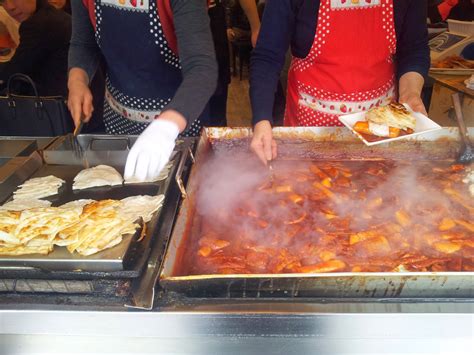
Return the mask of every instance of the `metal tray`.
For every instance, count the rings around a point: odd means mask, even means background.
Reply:
[[[170,184],[177,171],[181,159],[185,156],[182,151],[185,145],[182,141],[177,146],[171,160],[173,164],[167,179],[156,183],[136,184],[107,187],[100,187],[77,191],[72,191],[72,180],[85,166],[93,166],[101,163],[113,166],[122,174],[129,148],[134,140],[133,137],[121,137],[117,138],[105,136],[104,140],[101,136],[81,136],[79,142],[86,142],[84,160],[76,159],[68,142],[70,142],[69,137],[62,137],[44,152],[44,163],[31,175],[26,178],[54,175],[65,180],[66,184],[61,187],[58,195],[48,198],[54,207],[73,200],[84,199],[121,199],[129,196],[140,195],[151,195],[164,194],[166,203]],[[76,254],[70,254],[65,247],[55,247],[54,251],[48,255],[0,256],[0,269],[25,268],[32,268],[47,271],[77,271],[100,272],[113,272],[133,269],[137,271],[134,275],[138,277],[137,263],[141,268],[147,259],[144,250],[148,250],[153,238],[163,207],[148,224],[146,236],[139,244],[134,241],[138,238],[126,236],[120,244],[114,247],[90,256],[83,256]],[[101,150],[91,151],[93,141],[101,142]],[[37,164],[38,157],[36,156],[25,165]],[[10,192],[10,196],[16,187],[18,183]],[[110,149],[106,148],[110,145]]]
[[[433,298],[438,297],[474,297],[474,272],[359,273],[292,274],[212,275],[174,276],[173,271],[178,258],[178,248],[187,237],[193,225],[195,207],[193,199],[198,183],[196,177],[202,162],[211,151],[230,149],[234,152],[248,148],[248,140],[251,134],[250,129],[212,129],[206,130],[201,137],[196,154],[196,162],[192,169],[187,191],[188,197],[182,204],[175,227],[166,252],[162,271],[160,277],[160,284],[165,290],[178,292],[193,297],[263,297],[267,296],[294,297],[386,298],[393,297]],[[458,130],[453,128],[441,130],[419,137],[415,137],[405,142],[394,142],[381,146],[367,148],[346,130],[337,128],[277,128],[274,136],[281,141],[279,148],[279,157],[290,157],[297,152],[299,158],[318,159],[350,158],[373,159],[387,158],[398,159],[413,159],[413,150],[416,149],[418,159],[446,159],[455,157],[460,147]]]
[[[38,149],[36,140],[20,139],[4,139],[0,136],[0,158],[12,158],[18,156],[25,156],[29,155]]]

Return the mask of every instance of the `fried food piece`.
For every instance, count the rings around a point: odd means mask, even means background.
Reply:
[[[335,260],[331,260],[320,263],[313,265],[309,265],[300,267],[298,270],[299,273],[324,273],[341,271],[345,269],[346,267],[346,263],[340,260],[336,259]]]
[[[304,211],[301,216],[293,220],[283,222],[287,225],[292,225],[297,224],[302,222],[306,219],[307,215],[306,211],[305,213]]]
[[[328,261],[333,260],[336,256],[336,254],[332,251],[326,250],[324,250],[320,252],[319,257],[324,261]]]
[[[293,187],[290,185],[280,185],[275,187],[275,191],[278,193],[284,193],[291,192],[293,191]]]
[[[453,220],[449,218],[443,218],[438,227],[439,230],[442,231],[446,231],[455,227],[456,226],[456,222]]]
[[[470,232],[474,233],[474,224],[464,220],[460,219],[456,219],[455,222],[456,224],[460,225],[470,231]]]
[[[348,177],[342,176],[341,176],[337,178],[335,182],[336,185],[342,187],[350,187],[351,185],[351,181]]]
[[[400,210],[395,213],[395,215],[396,219],[399,224],[404,227],[408,227],[411,223],[411,219],[407,212],[404,210]]]
[[[298,194],[294,194],[294,193],[289,195],[289,198],[293,203],[298,204],[302,202],[303,202],[304,198],[304,197]]]
[[[325,186],[321,183],[317,181],[313,183],[313,187],[322,191],[326,196],[330,198],[334,198],[335,196],[336,195]]]
[[[203,246],[205,247],[201,247],[198,251],[198,255],[202,256],[203,257],[207,257],[211,254],[212,250],[209,246]]]
[[[376,135],[370,130],[369,123],[370,122],[364,121],[359,121],[354,124],[353,128],[356,132],[368,135]],[[388,138],[395,138],[399,136],[401,132],[402,131],[398,128],[393,127],[389,127],[388,132]]]
[[[322,185],[328,188],[331,188],[332,187],[331,178],[329,177],[326,178],[321,181],[321,183]]]
[[[379,232],[374,230],[367,230],[369,231],[365,231],[350,235],[349,244],[352,245],[365,241],[369,239],[377,237],[379,234]]]
[[[462,246],[458,243],[456,243],[448,241],[444,241],[442,242],[437,242],[433,243],[433,247],[438,251],[443,253],[450,254],[454,253],[460,250]]]
[[[202,246],[207,246],[211,248],[214,251],[226,248],[230,245],[230,242],[226,240],[210,238],[205,236],[206,237],[202,237],[199,241],[199,245]]]
[[[369,254],[370,255],[387,254],[391,252],[391,248],[389,243],[386,237],[380,235],[373,238],[371,238],[360,243],[359,245],[366,250]]]

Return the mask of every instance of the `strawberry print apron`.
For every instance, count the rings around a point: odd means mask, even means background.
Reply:
[[[340,126],[339,115],[364,111],[376,106],[385,105],[395,98],[395,68],[393,57],[396,51],[396,37],[393,10],[393,0],[321,0],[315,37],[309,54],[303,59],[293,57],[288,77],[288,91],[284,126]]]

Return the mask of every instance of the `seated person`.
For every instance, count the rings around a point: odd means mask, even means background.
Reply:
[[[5,0],[0,2],[8,14],[20,23],[19,31],[20,37],[20,42],[14,55],[9,62],[0,63],[0,78],[4,86],[11,75],[17,73],[22,73],[30,76],[37,86],[38,91],[41,96],[52,96],[61,95],[67,97],[67,76],[68,52],[71,35],[71,18],[68,14],[49,5],[47,0]]]
[[[62,10],[70,14],[71,14],[71,7],[70,0],[48,0],[49,4],[60,10]]]
[[[8,14],[4,9],[4,8],[0,6],[0,62],[6,62],[10,60],[13,56],[18,45],[19,41],[19,35],[18,30],[19,24],[12,18]]]

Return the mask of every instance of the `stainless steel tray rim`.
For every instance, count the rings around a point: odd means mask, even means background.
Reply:
[[[280,274],[207,274],[183,276],[165,276],[162,274],[162,280],[176,281],[191,280],[227,279],[247,279],[270,278],[274,279],[279,278],[295,278],[299,279],[316,278],[331,278],[338,277],[342,278],[359,277],[419,277],[417,276],[427,277],[431,276],[436,277],[469,276],[474,277],[474,272],[469,272],[461,271],[459,272],[362,272],[358,273],[350,272],[324,273],[302,273]]]

